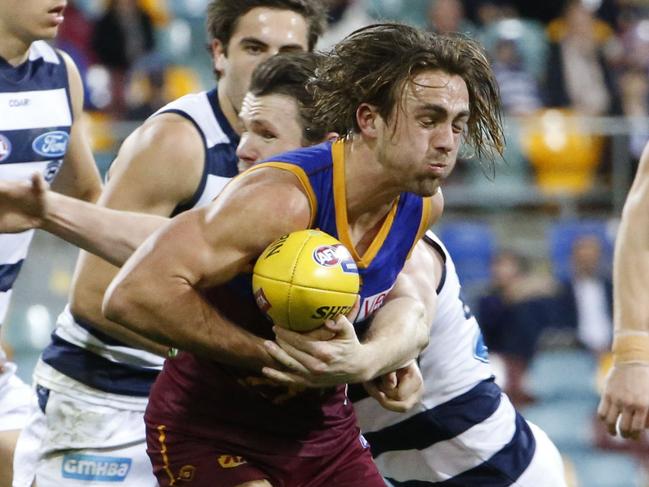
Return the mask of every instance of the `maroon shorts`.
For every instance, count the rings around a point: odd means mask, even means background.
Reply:
[[[233,487],[243,483],[258,480],[267,480],[275,487],[386,487],[372,459],[368,445],[361,436],[340,446],[327,455],[315,457],[282,456],[252,452],[234,451],[214,440],[192,437],[168,430],[162,425],[147,424],[147,452],[153,465],[153,470],[161,487],[173,486],[204,487]]]

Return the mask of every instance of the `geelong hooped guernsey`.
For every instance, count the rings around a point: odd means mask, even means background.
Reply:
[[[422,401],[406,414],[396,414],[382,408],[360,388],[354,387],[350,392],[362,431],[370,444],[379,469],[395,486],[491,486],[496,487],[514,485],[530,464],[535,454],[536,441],[528,423],[517,413],[508,399],[494,382],[487,353],[477,321],[462,300],[460,285],[453,262],[444,246],[430,231],[423,237],[446,260],[443,276],[437,290],[438,295],[436,316],[431,328],[429,344],[418,359],[426,386]]]
[[[358,432],[352,407],[346,397],[344,386],[334,388],[298,390],[284,387],[240,369],[225,366],[189,353],[181,353],[177,358],[166,361],[163,370],[152,389],[145,419],[150,426],[163,424],[169,429],[216,440],[233,446],[232,451],[246,451],[250,449],[309,457],[318,456],[357,437]],[[344,243],[353,255],[361,277],[362,312],[357,327],[383,303],[382,298],[392,287],[412,248],[427,226],[430,205],[429,200],[405,192],[395,201],[375,239],[363,254],[359,255],[351,242],[346,211],[344,156],[344,143],[340,141],[333,144],[327,143],[283,154],[253,168],[274,167],[294,173],[303,186],[311,207],[311,228],[318,228],[336,237]],[[272,338],[271,325],[258,309],[252,291],[250,274],[243,274],[211,292],[208,297],[219,307],[219,311],[239,325],[260,336]]]
[[[70,379],[89,387],[84,391],[90,395],[94,394],[105,398],[110,396],[112,401],[133,403],[142,408],[151,386],[162,365],[163,359],[156,355],[126,345],[97,330],[92,323],[74,318],[67,306],[58,320],[56,329],[52,336],[52,342],[44,351],[36,370],[36,376],[39,383],[53,389],[74,384]],[[168,104],[152,116],[164,113],[175,113],[191,121],[199,132],[204,142],[205,152],[204,168],[200,183],[190,201],[175,208],[174,215],[190,209],[208,204],[219,194],[229,179],[237,173],[237,158],[235,153],[239,139],[220,109],[216,90],[188,95]]]
[[[26,181],[35,172],[40,172],[49,183],[54,179],[62,163],[66,151],[73,119],[66,65],[60,55],[44,41],[36,41],[30,47],[28,60],[15,68],[0,57],[0,179],[12,181]],[[6,317],[12,288],[25,258],[33,235],[33,230],[16,234],[0,234],[0,325]]]

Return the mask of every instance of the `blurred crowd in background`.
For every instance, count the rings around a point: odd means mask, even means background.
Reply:
[[[574,484],[583,487],[649,486],[649,440],[630,444],[607,437],[594,418],[597,401],[596,379],[607,370],[612,328],[611,266],[616,224],[642,148],[649,139],[649,0],[546,0],[542,2],[494,0],[322,0],[330,7],[329,28],[318,47],[324,50],[355,29],[378,20],[398,20],[440,33],[461,32],[482,42],[491,60],[501,89],[507,141],[505,157],[494,166],[472,158],[469,148],[444,189],[448,208],[437,231],[452,253],[464,286],[465,300],[479,319],[493,361],[500,365],[500,382],[528,418],[541,424],[554,440],[574,470]],[[101,170],[105,172],[123,139],[144,119],[166,103],[185,94],[210,88],[216,83],[206,45],[204,14],[207,0],[69,0],[56,44],[74,57],[84,80],[95,155]],[[17,291],[9,321],[9,339],[27,381],[37,352],[64,300],[76,251],[42,235],[20,280],[24,292]],[[42,280],[43,268],[51,271],[49,281]]]

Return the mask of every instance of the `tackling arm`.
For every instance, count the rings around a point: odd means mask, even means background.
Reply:
[[[419,355],[428,343],[430,330],[435,312],[437,299],[436,288],[441,276],[444,264],[438,254],[430,249],[426,243],[420,241],[416,246],[411,257],[400,274],[395,287],[389,295],[385,304],[376,314],[362,342],[365,347],[365,363],[369,364],[366,373],[367,380],[404,367]],[[380,361],[375,357],[381,357]]]
[[[162,216],[115,210],[90,203],[49,190],[40,173],[34,173],[30,181],[20,183],[0,181],[0,232],[7,233],[20,232],[29,229],[38,228],[57,236],[78,247],[97,256],[118,267],[122,265],[145,239],[170,219]]]

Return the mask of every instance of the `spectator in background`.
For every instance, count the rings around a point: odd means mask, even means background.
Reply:
[[[623,112],[628,119],[630,131],[629,136],[629,143],[632,156],[635,161],[639,160],[643,149],[649,138],[649,124],[646,122],[649,117],[649,70],[637,67],[633,67],[625,70],[619,77],[618,81],[621,88]]]
[[[327,8],[327,27],[323,35],[321,36],[317,46],[320,49],[328,49],[341,40],[349,34],[358,29],[375,22],[373,18],[367,13],[363,0],[323,0]]]
[[[110,69],[111,75],[113,102],[112,107],[113,111],[119,113],[124,109],[124,101],[125,80],[129,70],[135,62],[154,49],[154,36],[152,20],[146,12],[139,7],[136,0],[110,0],[106,11],[96,24],[92,40],[92,45],[99,61]]]
[[[127,93],[127,103],[125,117],[129,120],[139,121],[145,119],[161,108],[169,102],[166,96],[165,89],[165,76],[164,69],[156,69],[150,66],[149,69],[140,69],[133,73],[129,81],[129,87]]]
[[[468,34],[476,34],[476,27],[466,18],[463,3],[459,0],[431,0],[428,12],[428,17],[429,29],[436,33],[443,34],[457,32]]]
[[[569,280],[563,281],[557,296],[557,312],[558,324],[573,330],[579,343],[596,354],[610,349],[612,326],[612,285],[611,278],[602,261],[602,244],[599,238],[593,235],[586,235],[576,239],[573,245],[571,254],[572,274]]]
[[[528,115],[539,109],[542,105],[537,82],[533,75],[526,70],[521,55],[517,41],[513,39],[501,39],[496,42],[493,63],[493,67],[501,92],[503,110],[506,115]]]
[[[596,19],[592,11],[582,0],[568,0],[562,16],[549,24],[547,30],[551,44],[545,79],[546,83],[546,105],[552,107],[567,107],[582,115],[591,116],[613,115],[621,113],[619,97],[611,72],[604,55],[604,47],[613,37],[613,30],[603,21]]]
[[[541,333],[550,320],[550,308],[547,301],[553,290],[549,283],[535,277],[532,273],[529,259],[514,250],[506,249],[500,251],[495,257],[492,264],[492,282],[486,294],[479,298],[478,307],[478,319],[488,348],[503,359],[506,369],[504,388],[514,404],[520,406],[533,402],[534,398],[525,390],[524,382],[529,364],[536,351],[537,343]]]

